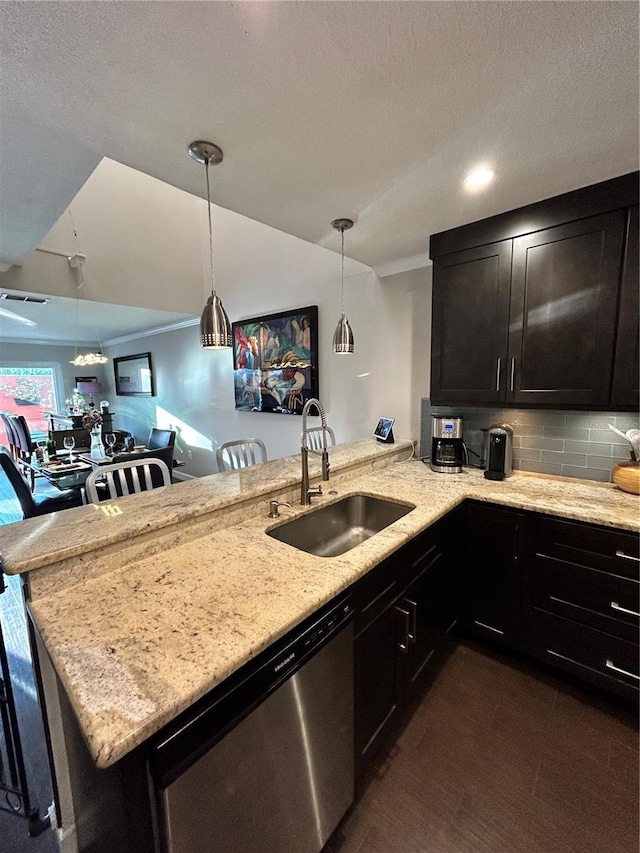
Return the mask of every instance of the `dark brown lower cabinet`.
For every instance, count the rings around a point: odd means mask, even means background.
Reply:
[[[638,536],[624,531],[554,518],[480,502],[468,502],[372,570],[353,586],[355,642],[355,773],[360,774],[390,736],[409,705],[433,679],[454,641],[450,635],[459,615],[465,629],[515,652],[521,652],[611,693],[637,701],[640,682],[638,651],[640,560]]]
[[[445,540],[446,524],[438,524],[418,537],[363,578],[353,589],[356,634],[354,654],[355,684],[355,729],[356,773],[361,773],[393,729],[400,714],[430,679],[444,656],[450,642],[449,633],[455,624],[458,599],[456,561],[448,555]]]
[[[523,646],[534,657],[610,692],[637,701],[640,678],[638,631],[640,624],[640,557],[638,536],[627,532],[544,517],[534,517],[531,556],[525,581],[525,602]]]
[[[469,502],[466,507],[464,537],[466,544],[464,579],[463,623],[466,628],[499,644],[511,648],[518,647],[522,604],[522,575],[527,514],[486,504]]]

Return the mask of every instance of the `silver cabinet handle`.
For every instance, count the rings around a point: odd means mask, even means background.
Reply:
[[[409,640],[410,634],[409,625],[410,615],[409,611],[396,605],[395,611],[404,617],[404,637],[398,641],[398,646],[403,653],[408,654],[409,650]]]
[[[613,662],[609,658],[606,661],[606,666],[607,668],[631,678],[635,679],[636,681],[640,681],[640,676],[615,666]]]
[[[500,391],[501,364],[502,359],[499,357],[497,358],[496,377],[496,385],[495,389],[497,392]]]
[[[417,612],[418,606],[416,601],[405,598],[404,601],[411,609],[411,626],[408,635],[409,642],[416,643],[417,641]]]
[[[484,623],[474,619],[474,624],[478,625],[478,626],[491,631],[495,633],[500,635],[504,635],[504,631],[501,630]]]
[[[610,601],[610,607],[615,610],[640,618],[640,613],[634,611],[620,606],[616,601]]]
[[[511,360],[510,388],[511,392],[515,391],[514,390],[515,365],[516,360],[514,356]]]
[[[615,556],[617,557],[635,562],[640,562],[640,557],[625,554],[624,551],[618,550],[615,552]]]

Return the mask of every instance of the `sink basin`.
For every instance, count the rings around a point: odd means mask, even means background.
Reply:
[[[330,505],[318,509],[306,515],[283,524],[269,531],[269,536],[313,555],[325,557],[337,556],[350,550],[415,509],[415,505],[396,502],[362,494],[348,496]]]

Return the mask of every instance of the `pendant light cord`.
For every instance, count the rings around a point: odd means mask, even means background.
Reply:
[[[344,316],[344,252],[344,226],[341,230],[341,280],[342,302],[342,316]]]
[[[212,226],[211,209],[210,194],[209,171],[209,159],[206,157],[205,162],[206,181],[207,189],[207,201],[208,215],[209,237],[210,259],[211,282],[212,296],[215,295],[214,275],[213,258],[213,243]]]

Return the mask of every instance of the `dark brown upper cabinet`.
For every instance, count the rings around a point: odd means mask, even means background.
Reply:
[[[447,255],[434,263],[431,386],[431,396],[433,400],[495,403],[504,401],[510,294],[512,241],[504,241]]]
[[[430,254],[433,260],[433,302],[431,398],[435,404],[481,403],[562,408],[597,408],[638,409],[638,224],[637,217],[638,173],[634,173],[431,237]]]
[[[637,206],[629,210],[625,253],[620,301],[613,384],[612,405],[617,408],[631,408],[636,411],[640,408],[639,343],[639,333],[638,322],[640,314],[639,293],[639,210]]]
[[[532,403],[552,405],[606,406],[609,402],[613,361],[619,279],[625,218],[624,212],[620,211],[540,231],[514,240],[511,285],[511,311],[509,327],[508,382],[505,401],[517,405]]]

